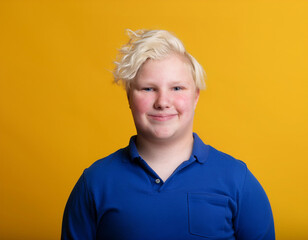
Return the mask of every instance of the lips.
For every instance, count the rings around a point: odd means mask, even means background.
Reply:
[[[176,114],[150,114],[148,115],[150,119],[157,121],[167,121],[171,119],[172,119],[178,115]]]

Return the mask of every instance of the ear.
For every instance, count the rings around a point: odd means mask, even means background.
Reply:
[[[200,93],[200,89],[197,88],[195,93],[195,97],[194,108],[195,109],[197,105],[199,99]]]

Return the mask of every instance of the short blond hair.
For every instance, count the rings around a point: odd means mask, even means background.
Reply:
[[[130,40],[119,50],[119,53],[115,62],[116,66],[113,72],[115,83],[122,83],[128,93],[132,82],[136,76],[138,71],[147,59],[159,60],[164,58],[171,54],[178,54],[186,58],[191,68],[193,78],[198,89],[205,89],[205,72],[202,67],[193,56],[190,55],[186,50],[183,44],[179,39],[169,32],[165,30],[136,30],[138,31],[126,30]]]

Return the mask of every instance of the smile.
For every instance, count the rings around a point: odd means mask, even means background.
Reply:
[[[176,114],[150,114],[148,115],[150,119],[157,121],[166,121],[172,119],[178,115]]]

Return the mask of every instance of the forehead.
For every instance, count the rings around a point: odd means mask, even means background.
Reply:
[[[180,82],[193,81],[192,68],[187,58],[176,54],[172,54],[162,59],[149,59],[145,61],[139,70],[135,79],[136,82],[145,81],[158,81],[156,80],[163,81],[176,81]]]

